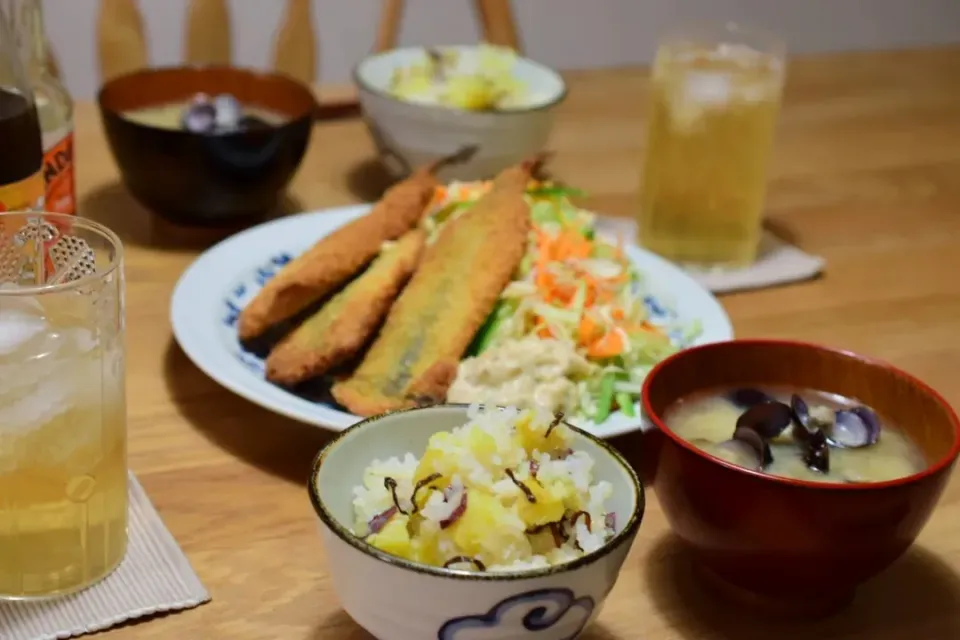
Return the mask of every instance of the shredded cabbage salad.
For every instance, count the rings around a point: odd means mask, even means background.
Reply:
[[[637,416],[637,403],[644,377],[656,363],[692,342],[701,332],[700,322],[682,323],[671,309],[647,291],[644,278],[623,250],[622,238],[613,243],[595,234],[596,216],[572,202],[581,192],[549,183],[532,182],[527,193],[533,223],[527,251],[512,282],[504,289],[496,306],[471,345],[468,355],[478,357],[496,345],[533,336],[560,341],[574,349],[591,364],[590,372],[576,380],[579,394],[578,414],[600,424],[617,408],[628,416]],[[487,182],[452,183],[438,188],[426,225],[434,231],[467,209],[492,186]]]

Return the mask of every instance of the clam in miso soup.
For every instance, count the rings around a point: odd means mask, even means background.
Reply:
[[[919,448],[896,427],[876,414],[874,410],[850,399],[810,389],[720,389],[684,398],[668,409],[664,417],[666,424],[675,434],[704,451],[739,466],[776,476],[816,482],[849,483],[883,482],[915,474],[928,466]]]
[[[142,125],[159,129],[180,130],[203,134],[233,133],[250,129],[279,126],[287,120],[285,116],[267,109],[241,104],[233,95],[223,94],[211,97],[201,93],[188,100],[146,107],[125,112],[123,116],[127,119]]]

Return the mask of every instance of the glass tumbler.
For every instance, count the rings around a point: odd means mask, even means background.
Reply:
[[[639,244],[677,263],[702,268],[744,267],[756,260],[760,238],[769,159],[784,83],[785,50],[781,39],[761,31],[730,23],[682,28],[661,40],[652,70],[645,160],[643,168],[641,203],[638,216]]]
[[[26,212],[0,214],[0,599],[34,599],[74,592],[97,582],[118,566],[125,554],[127,542],[127,475],[124,341],[124,291],[122,247],[116,235],[103,226],[87,220],[58,214]]]

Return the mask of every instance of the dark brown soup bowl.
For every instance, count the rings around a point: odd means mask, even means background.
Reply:
[[[645,434],[644,476],[652,480],[656,495],[675,534],[688,547],[711,582],[729,592],[779,613],[830,613],[851,601],[856,586],[885,569],[913,543],[940,498],[960,451],[960,424],[956,414],[939,394],[919,380],[887,364],[831,348],[789,341],[735,340],[691,348],[662,361],[647,377],[642,394],[644,411],[655,427]],[[697,449],[670,430],[662,417],[674,402],[689,395],[724,387],[778,385],[817,389],[857,399],[897,425],[920,447],[928,463],[927,469],[908,477],[875,484],[816,483],[776,477],[738,467]]]
[[[214,226],[239,224],[257,219],[277,207],[287,186],[301,162],[309,143],[316,104],[315,97],[308,87],[284,76],[229,67],[174,67],[146,69],[112,79],[99,92],[98,101],[104,129],[126,186],[141,203],[162,217],[179,224]],[[204,134],[152,127],[124,118],[124,112],[188,100],[199,92],[211,95],[230,93],[245,107],[259,107],[282,115],[286,119],[280,125],[225,134]]]

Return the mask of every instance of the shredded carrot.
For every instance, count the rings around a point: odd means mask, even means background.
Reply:
[[[618,236],[613,246],[588,237],[584,234],[580,221],[560,216],[560,228],[534,225],[530,245],[534,252],[532,280],[539,300],[556,308],[578,311],[576,343],[592,358],[608,358],[623,354],[629,347],[629,333],[648,331],[662,334],[659,328],[646,322],[638,322],[631,319],[627,310],[617,303],[622,288],[629,280],[629,261],[624,252],[624,237]],[[492,181],[437,186],[432,199],[434,206],[452,202],[474,199],[490,190],[493,185]],[[597,244],[604,244],[606,255],[614,254],[611,259],[623,267],[620,273],[611,277],[594,274],[581,262],[597,255]],[[543,317],[534,316],[532,330],[539,338],[556,338],[555,333]],[[550,185],[531,179],[530,189]],[[607,309],[602,313],[598,312],[601,307]]]
[[[596,358],[610,358],[622,354],[626,348],[626,340],[621,330],[614,328],[609,331],[600,338],[592,343],[587,348],[587,355]]]
[[[570,228],[563,230],[554,236],[538,228],[536,232],[536,244],[539,255],[551,261],[562,261],[576,259],[584,259],[589,257],[593,250],[593,242],[584,237],[578,230]]]
[[[438,206],[445,201],[448,195],[448,191],[445,185],[440,185],[436,187],[434,194],[428,207],[431,209]]]
[[[555,284],[555,279],[552,273],[547,269],[540,265],[538,265],[535,276],[535,284],[542,293],[549,293],[553,288]]]
[[[597,290],[596,302],[603,303],[608,303],[614,301],[614,294],[611,290],[604,288]]]
[[[629,262],[624,253],[624,239],[619,236],[613,250],[613,260],[625,268],[614,277],[599,276],[589,272],[578,263],[594,255],[597,242],[586,237],[574,221],[570,221],[558,231],[535,226],[532,241],[535,252],[533,281],[540,299],[547,304],[570,309],[578,298],[579,290],[583,289],[583,312],[577,324],[577,342],[586,352],[587,356],[596,359],[610,358],[623,354],[629,347],[628,332],[646,331],[659,332],[658,327],[630,320],[626,309],[615,303],[620,290],[629,279]],[[534,331],[539,338],[556,337],[542,318],[536,317]],[[604,321],[595,308],[609,305],[608,321]]]
[[[568,230],[564,230],[557,237],[553,245],[553,259],[558,260],[581,259],[588,258],[592,250],[592,243],[576,231]]]
[[[598,298],[597,291],[596,287],[588,285],[586,289],[584,306],[587,308],[593,307],[596,303]]]
[[[625,331],[629,333],[637,333],[641,332],[652,333],[661,336],[665,336],[667,335],[663,328],[645,321],[639,324],[635,323],[626,323],[618,325]]]
[[[578,329],[578,335],[579,343],[585,346],[594,342],[603,335],[603,328],[592,318],[590,314],[586,313],[581,318]]]
[[[565,306],[571,305],[578,291],[578,287],[574,284],[566,284],[562,285],[558,285],[554,290],[552,294],[553,300]]]
[[[653,324],[647,321],[645,321],[640,325],[643,330],[655,333],[662,335],[666,335],[666,333],[662,327]]]

